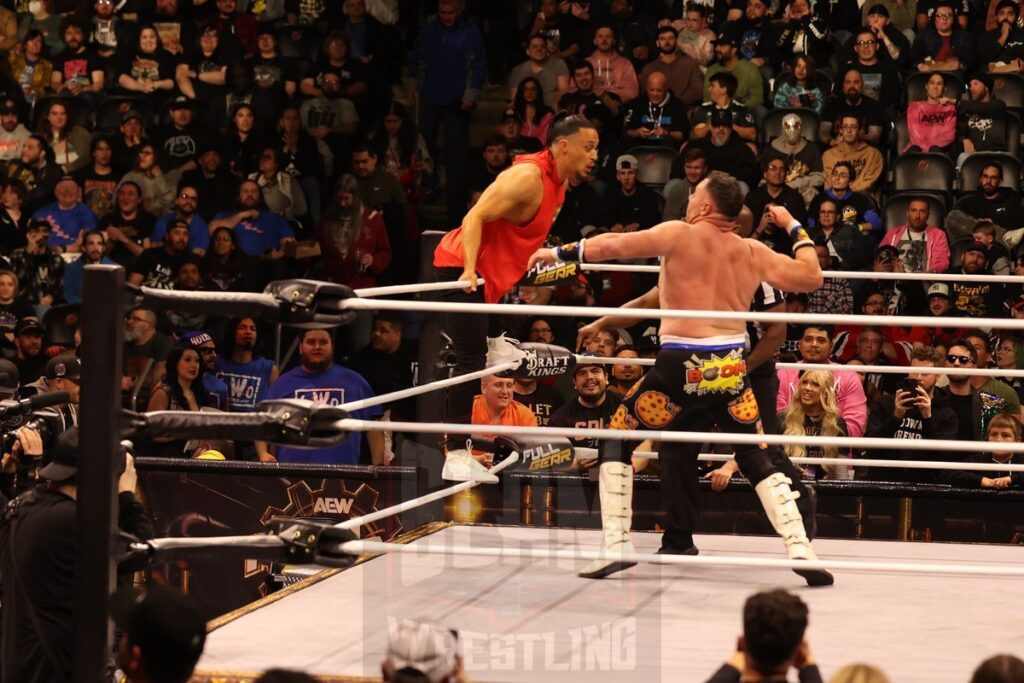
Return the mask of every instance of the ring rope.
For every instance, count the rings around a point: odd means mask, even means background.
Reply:
[[[602,439],[624,441],[642,441],[647,439],[676,443],[704,443],[734,445],[812,445],[828,447],[890,450],[895,440],[887,438],[846,437],[762,434],[739,434],[715,432],[652,431],[608,429],[587,429],[552,427],[528,427],[504,425],[481,425],[446,423],[388,422],[344,418],[334,422],[334,427],[340,431],[391,431],[438,434],[478,435],[482,433],[512,437],[562,437],[572,439]],[[992,447],[988,442],[928,439],[897,440],[901,450],[929,450],[971,452],[984,452]],[[1001,452],[1024,453],[1024,443],[1000,443],[998,447]]]
[[[886,459],[826,457],[790,457],[789,460],[795,464],[820,465],[835,465],[855,467],[867,467],[913,469],[929,469],[971,471],[1024,472],[1024,463],[1009,463],[1002,465],[995,463],[974,463],[935,461],[910,461]],[[724,462],[735,460],[731,454],[702,453],[697,456],[698,461],[707,462]],[[592,459],[597,457],[599,449],[584,447],[574,447],[574,453],[587,456]],[[643,459],[659,459],[659,453],[655,451],[634,451],[631,456]]]
[[[394,515],[399,514],[434,501],[439,500],[484,483],[480,481],[471,480],[447,487],[358,517],[351,518],[335,525],[335,528],[350,530],[355,530],[366,524]],[[519,452],[514,452],[487,470],[490,474],[496,474],[519,461]]]
[[[492,557],[502,559],[564,561],[602,560],[671,565],[754,568],[847,570],[851,571],[934,574],[949,574],[969,576],[1024,576],[1024,566],[1017,564],[953,564],[946,562],[927,563],[915,562],[890,562],[831,560],[802,560],[706,555],[692,556],[645,553],[609,553],[579,549],[563,550],[542,548],[490,547],[476,547],[461,545],[398,544],[356,540],[341,544],[340,551],[356,555],[400,553],[398,554]]]
[[[452,290],[465,288],[467,283],[463,281],[450,281],[452,282],[422,283],[403,285],[395,285],[358,289],[352,290],[356,296],[366,298],[378,296],[385,296],[402,294]],[[478,278],[475,283],[479,286],[484,284],[484,278]]]
[[[821,314],[694,310],[567,306],[554,306],[530,304],[496,304],[441,301],[425,301],[349,298],[340,302],[341,309],[358,310],[385,310],[480,314],[502,314],[527,316],[596,318],[606,316],[622,316],[625,309],[630,318],[646,319],[725,320],[742,322],[791,323],[826,323],[857,326],[873,325],[888,326],[956,328],[992,328],[1010,330],[1024,330],[1024,319],[865,315],[843,314],[825,315]]]
[[[802,363],[777,362],[775,365],[776,369],[787,369],[813,371],[819,370],[833,372],[853,372],[861,374],[906,374],[910,372],[924,374],[956,376],[982,376],[1002,378],[1024,377],[1024,370],[1014,369],[937,367],[925,366],[869,365]],[[656,359],[646,358],[613,358],[588,356],[576,354],[576,363],[585,365],[596,364],[652,366],[656,365]]]
[[[365,408],[384,404],[422,394],[493,375],[518,367],[520,360],[504,362],[478,371],[431,382],[413,387],[342,404],[338,407],[350,412]]]
[[[822,271],[824,277],[828,279],[889,280],[908,280],[934,282],[992,282],[1020,284],[1024,283],[1024,276],[984,274],[972,275],[958,274],[920,273],[899,273],[864,271]],[[660,273],[660,265],[644,265],[601,263],[584,263],[580,265],[584,270],[617,272]]]

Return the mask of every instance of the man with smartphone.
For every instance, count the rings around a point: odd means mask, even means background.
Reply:
[[[952,407],[948,390],[935,387],[939,375],[912,371],[903,379],[899,381],[894,395],[885,394],[871,405],[865,437],[893,439],[956,439],[958,432],[958,418]],[[911,367],[938,367],[942,359],[935,347],[928,346],[915,349],[910,361]],[[868,457],[907,460],[922,460],[925,452],[901,449],[895,442],[889,451],[868,453]],[[903,470],[888,470],[881,474],[904,481],[931,481],[934,475],[930,470],[907,469]]]

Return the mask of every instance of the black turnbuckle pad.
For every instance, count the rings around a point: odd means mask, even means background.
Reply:
[[[305,329],[323,329],[347,324],[354,319],[356,312],[345,308],[343,302],[356,296],[349,286],[336,283],[303,279],[271,281],[265,288],[264,293],[274,296],[280,304],[277,322]]]
[[[296,447],[323,448],[339,444],[347,438],[349,432],[336,428],[337,421],[348,417],[348,413],[343,408],[299,399],[279,399],[261,402],[257,407],[257,412],[275,416],[280,428],[279,436],[274,441],[278,443]]]
[[[341,551],[342,546],[347,542],[357,540],[356,535],[350,530],[339,528],[329,524],[299,519],[271,519],[267,524],[268,533],[276,535],[286,546],[286,562],[296,564],[315,564],[335,568],[344,568],[352,565],[357,560],[357,555]]]

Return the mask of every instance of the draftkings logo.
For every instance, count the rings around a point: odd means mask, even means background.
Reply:
[[[695,393],[699,396],[710,393],[739,393],[746,373],[746,365],[741,349],[734,349],[724,356],[720,357],[712,353],[710,358],[702,357],[695,355],[685,362],[686,373],[685,391],[689,394]]]

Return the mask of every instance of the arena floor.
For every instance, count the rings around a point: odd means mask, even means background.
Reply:
[[[706,680],[731,653],[741,627],[740,614],[744,598],[759,590],[782,586],[799,594],[811,607],[809,642],[826,678],[844,664],[862,660],[882,667],[894,682],[966,682],[977,663],[996,652],[1024,653],[1024,594],[1011,578],[842,572],[832,588],[808,589],[797,575],[785,570],[642,565],[600,582],[577,578],[573,571],[584,563],[395,554],[376,558],[318,581],[224,623],[211,633],[196,673],[253,672],[276,666],[332,676],[379,678],[389,618],[414,618],[460,629],[467,672],[471,681],[699,682]],[[1024,551],[1021,547],[820,539],[814,545],[822,559],[906,561],[1020,565]],[[416,540],[416,544],[597,549],[599,531],[508,527],[450,526]],[[702,554],[784,558],[778,538],[716,535],[696,538]],[[659,546],[660,534],[634,533],[636,550],[652,552]]]

